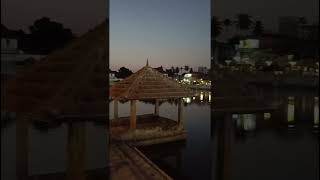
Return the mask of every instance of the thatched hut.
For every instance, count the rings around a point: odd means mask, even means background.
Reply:
[[[193,96],[193,92],[183,85],[165,76],[149,66],[147,61],[146,66],[125,79],[113,85],[110,90],[110,95],[114,102],[114,118],[111,122],[111,135],[114,139],[132,141],[136,144],[152,144],[166,142],[185,138],[186,136],[183,126],[183,97]],[[159,116],[159,101],[165,99],[179,99],[178,108],[178,120],[176,121]],[[137,116],[137,100],[154,100],[155,104],[154,114],[146,115]],[[126,117],[118,118],[118,100],[130,100],[130,117]]]
[[[16,149],[17,179],[30,179],[28,170],[29,134],[28,122],[30,121],[50,124],[58,122],[68,122],[68,137],[67,150],[68,156],[67,179],[76,179],[81,180],[85,178],[85,129],[84,122],[79,119],[90,120],[98,114],[106,114],[107,99],[105,94],[108,86],[108,80],[107,76],[109,52],[109,38],[108,33],[109,25],[109,21],[107,20],[88,32],[64,47],[55,51],[42,60],[17,72],[15,76],[5,81],[0,81],[4,85],[2,94],[1,111],[15,112],[17,116],[16,124],[16,137],[17,145]]]
[[[63,48],[55,51],[39,62],[18,72],[15,77],[4,83],[4,99],[0,109],[11,112],[16,112],[18,116],[24,116],[27,114],[34,114],[31,116],[41,116],[48,114],[63,116],[78,116],[100,114],[105,113],[106,101],[107,99],[105,95],[107,83],[107,66],[109,54],[108,47],[108,23],[104,22],[67,45]]]

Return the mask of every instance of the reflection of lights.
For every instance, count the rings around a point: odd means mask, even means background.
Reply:
[[[237,125],[239,128],[243,128],[243,130],[254,130],[256,127],[256,115],[254,114],[234,114],[233,113],[232,118],[236,120]]]
[[[264,113],[264,119],[266,120],[271,118],[271,113]]]
[[[288,122],[293,122],[294,120],[294,113],[295,109],[294,102],[291,102],[290,104],[290,98],[289,100],[288,107],[287,111],[288,109],[287,113],[288,119],[287,118]]]
[[[295,98],[293,97],[288,97],[288,104],[294,104]]]
[[[237,114],[233,114],[232,117],[234,119],[236,119],[240,116]]]
[[[187,104],[191,103],[191,98],[189,97],[185,97],[187,98],[183,98],[184,102],[189,103]]]
[[[294,128],[296,126],[294,124],[290,124],[289,123],[288,128]]]
[[[318,127],[319,121],[319,110],[318,97],[315,97],[314,110],[314,126]]]
[[[194,100],[197,98],[195,97],[191,98]]]
[[[211,102],[211,93],[209,93],[209,102]]]
[[[200,100],[203,101],[203,92],[200,92]]]

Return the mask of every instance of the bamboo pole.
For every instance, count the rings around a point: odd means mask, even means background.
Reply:
[[[119,115],[118,117],[118,100],[116,99],[114,99],[114,119],[118,119]]]
[[[69,123],[68,126],[68,140],[67,149],[68,157],[67,176],[67,180],[73,180],[75,179],[80,180],[84,180],[86,179],[85,172],[85,122],[77,122],[75,123]]]
[[[155,101],[155,110],[154,115],[159,116],[159,101],[157,98]]]
[[[131,100],[130,113],[131,111],[130,116],[130,129],[132,130],[136,129],[136,100]]]

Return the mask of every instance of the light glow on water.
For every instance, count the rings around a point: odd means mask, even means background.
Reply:
[[[314,125],[318,126],[319,122],[319,106],[318,97],[313,98],[315,99],[314,110]]]
[[[294,101],[295,103],[295,98],[293,97],[288,97],[288,105],[287,109],[288,107],[287,112],[288,122],[293,122],[295,117],[294,116],[295,108]]]

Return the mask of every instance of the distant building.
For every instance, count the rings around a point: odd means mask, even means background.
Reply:
[[[116,82],[120,81],[122,79],[117,78],[116,75],[116,73],[118,72],[109,70],[109,84],[111,85],[115,83]]]
[[[298,35],[299,39],[307,40],[311,40],[316,41],[314,40],[319,40],[319,25],[317,24],[304,24],[306,25],[301,25],[298,30]]]
[[[45,56],[42,55],[36,55],[26,54],[21,50],[18,48],[19,42],[18,32],[16,31],[10,30],[3,25],[1,25],[1,75],[7,76],[15,74],[16,70],[24,65],[30,62],[34,61],[39,60]]]

